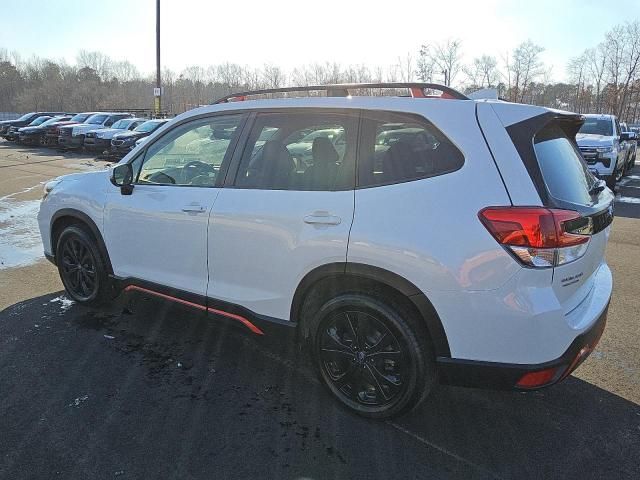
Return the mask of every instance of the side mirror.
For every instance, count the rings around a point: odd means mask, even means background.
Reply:
[[[628,132],[621,132],[620,137],[620,141],[626,141],[630,140],[630,137]]]
[[[126,195],[131,195],[133,190],[133,171],[131,163],[125,163],[123,164],[119,164],[114,167],[111,172],[111,183],[120,188],[121,194]]]

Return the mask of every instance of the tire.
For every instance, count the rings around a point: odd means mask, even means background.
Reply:
[[[611,191],[615,191],[616,179],[614,174],[607,176],[603,177],[605,181],[607,186]]]
[[[79,225],[72,225],[64,229],[58,238],[56,248],[56,261],[60,277],[67,293],[77,303],[89,306],[100,306],[110,299],[111,284],[106,267],[106,263],[98,248],[95,239],[86,229]]]
[[[379,300],[360,293],[345,293],[336,296],[322,305],[313,319],[311,329],[311,343],[314,363],[320,379],[341,403],[354,412],[365,417],[381,419],[396,416],[417,406],[431,391],[436,381],[436,372],[434,356],[429,340],[414,316],[392,302]]]

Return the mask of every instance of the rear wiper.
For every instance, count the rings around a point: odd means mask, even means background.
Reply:
[[[593,196],[598,194],[604,190],[606,186],[606,182],[604,180],[600,179],[599,179],[589,191],[588,193]]]

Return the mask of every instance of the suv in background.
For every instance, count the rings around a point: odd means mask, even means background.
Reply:
[[[23,115],[17,119],[11,120],[0,121],[0,135],[6,139],[6,135],[11,127],[21,128],[30,124],[37,118],[41,116],[47,116],[52,117],[58,115],[64,115],[66,112],[31,112]]]
[[[49,125],[46,129],[44,139],[44,144],[48,146],[53,146],[58,144],[58,138],[60,134],[60,128],[64,126],[75,125],[85,122],[94,112],[87,112],[83,113],[78,113],[73,115],[69,120],[65,121],[56,122]]]
[[[100,112],[94,114],[87,119],[85,123],[69,126],[59,128],[60,134],[58,138],[58,145],[64,149],[78,149],[83,147],[85,135],[89,131],[112,127],[115,122],[124,118],[132,117],[131,113],[104,113]]]
[[[169,121],[165,119],[155,119],[153,120],[149,120],[139,125],[131,131],[118,132],[114,134],[111,140],[110,154],[117,157],[124,156],[136,147],[136,142],[151,135],[156,130]]]
[[[44,144],[45,136],[46,132],[49,127],[54,126],[71,119],[72,115],[62,115],[53,117],[36,126],[23,127],[18,130],[19,142],[25,144],[39,145]]]
[[[449,87],[426,84],[405,84],[413,98],[355,95],[373,88],[399,90],[398,84],[359,84],[306,88],[326,91],[327,96],[254,100],[250,91],[223,98],[213,105],[191,110],[171,120],[109,170],[68,175],[47,183],[38,218],[46,256],[56,264],[69,297],[85,306],[110,302],[114,293],[141,294],[172,302],[234,324],[257,336],[270,336],[283,343],[300,341],[312,357],[320,379],[339,401],[359,414],[375,418],[391,417],[412,408],[428,395],[436,382],[527,391],[561,382],[593,351],[604,329],[613,280],[604,256],[612,219],[613,193],[589,172],[574,139],[584,120],[581,115],[533,106],[468,98]],[[293,157],[302,140],[314,132],[310,153],[300,162]],[[268,93],[289,93],[288,89],[272,89]],[[334,138],[345,138],[338,148]]]
[[[110,149],[111,144],[111,140],[116,134],[126,132],[134,129],[146,121],[144,118],[125,118],[114,123],[111,128],[106,128],[88,131],[85,135],[84,144],[85,149],[101,153]]]
[[[604,180],[609,188],[613,190],[616,184],[623,176],[627,167],[628,151],[625,143],[628,139],[628,134],[622,132],[618,120],[614,115],[594,114],[586,114],[585,120],[576,136],[577,144],[591,171]]]
[[[13,141],[19,141],[19,131],[25,128],[31,127],[35,127],[39,126],[54,117],[47,115],[43,115],[37,117],[25,127],[21,127],[14,125],[10,127],[4,136],[6,140]]]

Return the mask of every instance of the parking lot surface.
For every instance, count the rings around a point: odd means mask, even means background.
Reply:
[[[256,339],[231,326],[206,319],[190,311],[139,296],[121,297],[107,310],[93,311],[74,304],[63,296],[55,268],[42,259],[34,218],[43,181],[65,173],[105,167],[89,157],[21,148],[0,141],[0,459],[0,478],[313,478],[617,478],[638,478],[638,457],[640,450],[640,366],[638,314],[640,307],[640,167],[620,185],[607,257],[614,274],[615,288],[606,329],[598,348],[571,378],[552,388],[528,394],[441,387],[416,411],[390,422],[367,421],[342,409],[316,380],[303,353],[279,344],[276,339]]]

